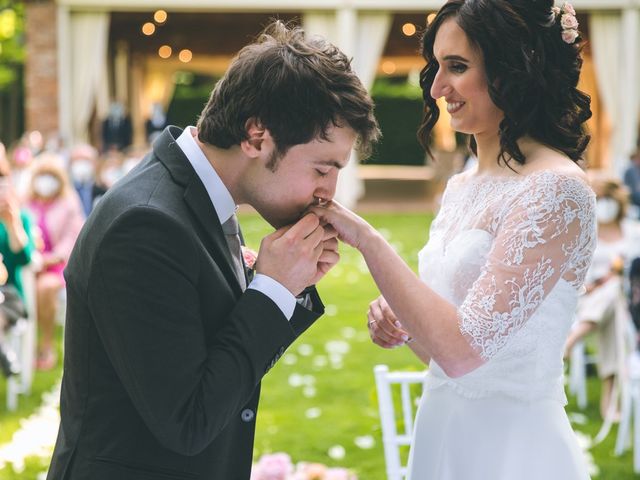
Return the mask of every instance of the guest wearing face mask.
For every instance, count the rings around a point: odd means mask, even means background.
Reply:
[[[592,180],[592,187],[597,196],[596,213],[598,224],[598,241],[591,266],[585,279],[586,293],[579,299],[574,327],[567,340],[565,354],[567,359],[575,343],[589,333],[596,331],[597,359],[598,374],[602,382],[600,409],[602,417],[606,418],[611,414],[615,420],[617,413],[617,406],[611,406],[614,381],[618,371],[620,357],[624,352],[619,351],[617,337],[626,333],[616,327],[616,315],[622,304],[626,302],[623,295],[623,275],[629,264],[638,254],[638,247],[640,240],[633,224],[625,220],[628,198],[628,192],[619,181],[611,178],[597,178]]]
[[[33,154],[23,139],[13,146],[10,150],[9,158],[11,166],[11,181],[20,199],[23,200],[27,197],[30,186],[31,178],[31,166],[33,159]]]
[[[150,146],[168,125],[167,117],[161,104],[162,103],[156,102],[152,105],[151,117],[145,122],[145,129],[148,143]]]
[[[37,277],[37,315],[40,332],[38,348],[37,368],[43,370],[54,368],[57,360],[54,339],[55,321],[61,289],[65,286],[63,271],[84,220],[81,204],[62,165],[61,157],[51,154],[43,154],[37,158],[32,177],[30,197],[28,205],[40,230],[41,238],[42,268]]]
[[[638,149],[630,156],[630,164],[624,174],[624,181],[630,192],[630,198],[633,211],[631,215],[633,218],[640,219],[640,138],[639,140]]]
[[[112,151],[102,156],[97,172],[97,178],[96,182],[103,188],[107,190],[113,186],[123,175],[123,155],[119,152]]]
[[[89,215],[94,206],[101,196],[106,192],[106,188],[100,185],[96,181],[96,176],[98,152],[95,148],[89,145],[83,144],[73,148],[70,155],[70,173],[73,184],[81,201],[85,217]]]
[[[5,333],[21,318],[26,317],[24,293],[22,287],[21,268],[31,262],[34,248],[30,216],[22,207],[11,181],[11,168],[8,160],[0,147],[0,300],[0,371],[6,376],[17,374],[19,370],[19,365],[15,354],[5,340]]]
[[[109,110],[109,114],[102,124],[102,129],[103,151],[112,151],[110,150],[122,151],[132,144],[132,127],[130,118],[126,113],[124,105],[119,102],[112,102]]]

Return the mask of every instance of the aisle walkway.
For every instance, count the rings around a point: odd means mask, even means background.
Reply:
[[[60,417],[59,412],[60,382],[57,382],[53,389],[42,395],[42,402],[32,415],[22,420],[20,429],[15,432],[11,442],[0,445],[0,471],[10,465],[17,474],[24,472],[26,460],[31,457],[40,457],[48,460],[52,454],[58,430]],[[38,480],[45,479],[46,471],[38,475]]]

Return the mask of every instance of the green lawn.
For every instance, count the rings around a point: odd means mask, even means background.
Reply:
[[[62,327],[59,327],[57,332],[58,344],[58,366],[49,372],[36,372],[32,386],[32,390],[29,396],[19,396],[18,409],[13,412],[8,412],[6,406],[6,381],[0,375],[0,447],[11,441],[15,431],[19,429],[24,418],[28,417],[41,405],[42,395],[50,391],[57,383],[61,377],[62,365]],[[10,466],[0,470],[0,480],[36,480],[38,473],[47,470],[49,459],[45,458],[34,457],[26,460],[24,472],[15,472]]]
[[[311,461],[352,468],[362,480],[381,480],[385,478],[384,463],[372,366],[381,363],[387,364],[391,369],[418,370],[423,368],[407,348],[384,350],[369,342],[365,323],[368,304],[377,296],[377,290],[358,254],[350,248],[341,247],[342,261],[318,286],[326,306],[326,314],[308,332],[289,348],[288,352],[264,379],[255,444],[256,460],[262,453],[284,451],[290,454],[294,462]],[[403,257],[407,259],[415,271],[417,254],[426,239],[430,217],[423,215],[368,215],[367,219],[384,233]],[[35,408],[42,392],[50,389],[57,377],[57,372],[36,376],[33,399],[20,401],[20,411],[10,415],[6,412],[4,402],[5,382],[0,378],[0,445],[8,440],[17,427],[19,418],[27,415]],[[633,479],[630,453],[618,458],[613,456],[615,429],[605,442],[590,450],[601,472],[597,479],[612,480]],[[585,412],[588,422],[575,428],[593,437],[600,426],[597,404],[599,383],[593,377],[589,382],[589,407]],[[243,215],[240,220],[247,244],[257,250],[260,239],[271,230],[257,216]],[[0,470],[0,480],[34,480],[48,459],[34,459],[20,475],[10,473],[9,469]],[[341,446],[345,456],[336,459],[329,456],[329,451],[341,451]],[[577,411],[572,402],[567,408],[569,412]],[[373,446],[366,445],[373,438]]]

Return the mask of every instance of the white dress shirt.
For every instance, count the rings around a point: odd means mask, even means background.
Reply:
[[[213,167],[206,157],[194,138],[196,131],[195,127],[189,125],[177,139],[177,143],[193,167],[204,186],[210,198],[215,211],[221,224],[225,223],[237,210],[237,206],[230,193]],[[256,274],[247,288],[258,290],[270,298],[280,309],[288,320],[292,318],[296,303],[296,299],[290,291],[277,281],[265,274]]]

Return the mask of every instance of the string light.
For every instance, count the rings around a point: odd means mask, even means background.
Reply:
[[[150,22],[146,22],[142,27],[142,32],[143,34],[148,36],[153,35],[156,29],[155,25]]]
[[[172,53],[172,48],[168,45],[164,45],[159,48],[158,53],[158,54],[161,58],[166,59],[170,57]]]
[[[183,63],[187,63],[191,61],[193,56],[192,51],[188,49],[184,49],[180,51],[178,56],[179,60],[183,62]]]
[[[384,61],[382,65],[382,69],[385,74],[390,75],[396,72],[397,67],[396,66],[395,62],[391,61]]]
[[[157,10],[154,14],[154,21],[159,24],[162,24],[166,22],[168,16],[166,11],[162,10]]]
[[[413,36],[416,32],[416,28],[414,24],[412,23],[405,23],[402,27],[402,31],[405,36],[409,37]]]

